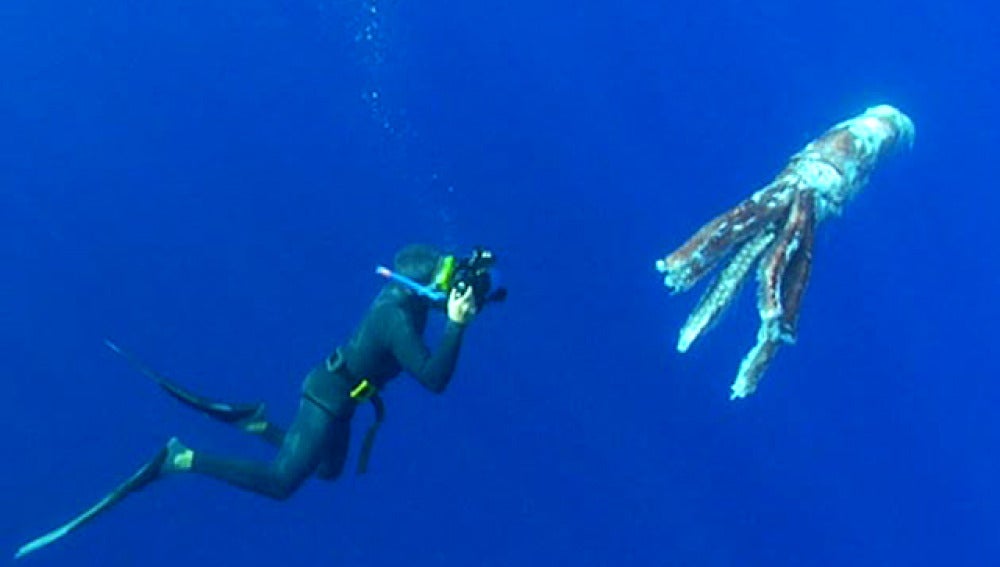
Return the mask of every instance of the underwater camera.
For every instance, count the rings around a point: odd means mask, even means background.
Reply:
[[[496,282],[495,273],[492,269],[496,262],[496,256],[489,250],[477,245],[473,250],[470,256],[463,258],[455,258],[450,278],[450,289],[454,289],[459,293],[464,293],[471,285],[477,305],[482,306],[489,302],[500,302],[505,300],[507,296],[507,289],[503,287],[493,287]]]
[[[376,267],[377,274],[401,284],[415,293],[436,303],[446,301],[452,290],[460,294],[465,293],[470,286],[473,290],[476,305],[480,308],[489,302],[503,301],[507,296],[507,289],[497,285],[497,274],[492,268],[497,260],[492,252],[482,247],[475,247],[470,256],[463,258],[452,255],[445,256],[441,259],[433,280],[429,285],[425,285],[381,265]]]

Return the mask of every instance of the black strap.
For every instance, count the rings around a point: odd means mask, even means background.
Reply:
[[[364,436],[359,454],[356,470],[356,474],[361,475],[367,472],[368,464],[378,430],[384,420],[385,414],[385,404],[377,391],[369,397],[375,414],[375,420],[368,428]],[[337,373],[347,369],[341,349],[338,347],[335,351],[326,361],[327,370],[332,373]],[[349,375],[344,377],[350,379]]]
[[[360,475],[366,473],[369,459],[374,443],[377,432],[384,420],[385,414],[385,406],[381,397],[377,393],[370,398],[375,414],[375,420],[368,428],[365,434],[358,459],[356,474]]]

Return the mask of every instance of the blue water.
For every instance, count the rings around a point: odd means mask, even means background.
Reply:
[[[1000,152],[997,9],[987,2],[592,2],[288,1],[76,2],[41,0],[0,6],[0,217],[1,413],[5,429],[0,547],[9,551],[92,503],[175,434],[197,449],[264,458],[267,448],[177,406],[101,345],[110,336],[189,386],[235,400],[266,399],[276,418],[290,419],[303,373],[348,334],[380,284],[372,269],[408,241],[425,241],[459,249],[483,242],[497,250],[510,300],[484,312],[470,329],[454,385],[438,398],[401,379],[386,394],[389,412],[367,476],[306,485],[290,502],[275,503],[196,477],[168,478],[66,539],[21,561],[26,565],[489,565],[994,565],[1000,558],[997,361],[996,153]],[[698,296],[669,296],[652,265],[707,220],[771,179],[792,153],[831,125],[879,102],[897,105],[917,123],[915,149],[886,161],[843,216],[821,227],[797,345],[782,351],[754,397],[730,403],[727,389],[756,331],[756,314],[750,289],[720,326],[683,357],[674,351],[677,330]],[[363,409],[354,423],[356,439],[372,417]]]

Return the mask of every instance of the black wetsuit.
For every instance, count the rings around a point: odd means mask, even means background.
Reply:
[[[429,307],[427,301],[391,283],[376,298],[351,340],[310,372],[303,383],[303,393],[298,412],[288,432],[268,422],[260,436],[281,448],[272,462],[229,459],[196,452],[192,464],[192,471],[208,475],[245,489],[278,499],[288,498],[313,472],[322,479],[334,479],[341,473],[346,459],[350,434],[350,423],[359,402],[351,397],[351,392],[363,379],[380,389],[405,369],[430,391],[442,392],[451,380],[461,345],[463,327],[449,320],[438,349],[432,355],[421,338],[427,322]]]

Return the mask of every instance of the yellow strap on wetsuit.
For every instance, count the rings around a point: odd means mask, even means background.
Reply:
[[[368,400],[377,393],[378,389],[371,382],[366,379],[362,379],[350,392],[350,397],[355,400],[360,401]]]

